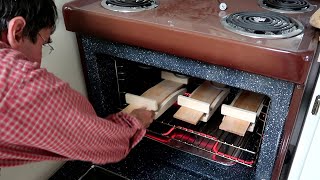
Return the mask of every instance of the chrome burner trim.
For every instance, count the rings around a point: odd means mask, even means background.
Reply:
[[[293,11],[281,9],[275,9],[277,8],[268,7],[265,3],[264,5],[263,0],[258,0],[258,2],[259,6],[267,10],[274,11],[272,12],[285,13],[292,14],[303,13],[313,11],[315,7],[316,6],[311,4],[307,1],[305,1],[309,4],[309,8],[305,9],[303,9],[296,11],[293,10]]]
[[[242,31],[231,26],[226,22],[226,20],[231,14],[229,15],[224,16],[221,20],[222,25],[227,29],[232,32],[242,35],[254,38],[274,39],[283,39],[292,37],[296,36],[300,34],[304,31],[304,27],[302,23],[293,18],[290,17],[290,19],[296,23],[297,23],[298,27],[298,29],[289,33],[280,35],[274,35],[256,34]]]
[[[133,12],[140,12],[146,10],[154,9],[154,8],[158,7],[157,1],[155,0],[150,0],[151,4],[151,6],[143,7],[123,7],[114,5],[110,5],[106,3],[108,1],[106,0],[102,0],[101,5],[106,9],[119,12],[126,12],[124,13]]]

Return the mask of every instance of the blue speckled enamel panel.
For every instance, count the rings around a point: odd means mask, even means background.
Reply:
[[[101,78],[96,60],[96,53],[101,53],[160,68],[178,72],[184,74],[229,85],[235,87],[264,94],[270,97],[271,103],[260,152],[257,164],[255,168],[250,168],[240,165],[236,165],[232,167],[227,167],[175,150],[166,149],[169,153],[164,152],[161,148],[166,148],[162,145],[154,150],[159,152],[148,152],[146,147],[153,143],[144,143],[146,139],[136,148],[140,148],[139,152],[133,151],[124,162],[112,165],[108,168],[120,173],[124,170],[129,171],[141,171],[145,173],[126,172],[125,174],[134,179],[150,179],[150,176],[155,177],[160,176],[155,179],[175,179],[179,178],[192,179],[199,179],[199,173],[202,178],[219,179],[229,177],[237,177],[237,179],[271,179],[272,169],[276,158],[282,130],[283,129],[294,87],[294,84],[289,82],[258,75],[214,65],[186,58],[179,57],[163,53],[113,42],[105,41],[91,37],[82,37],[82,42],[84,47],[86,66],[88,73],[88,91],[95,108],[98,111],[105,111],[99,114],[104,114],[109,112],[109,108],[107,98],[101,92],[102,86],[108,85],[108,80]],[[161,160],[155,156],[168,157],[166,161]],[[151,153],[156,155],[148,158],[143,157]],[[146,151],[141,154],[140,151]],[[145,168],[139,168],[138,165]],[[176,169],[179,173],[175,172]],[[132,164],[126,162],[132,162]]]

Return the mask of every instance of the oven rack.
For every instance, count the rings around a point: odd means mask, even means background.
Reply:
[[[221,109],[219,107],[208,122],[199,122],[196,126],[173,118],[173,114],[178,110],[179,106],[175,104],[150,125],[147,132],[147,137],[154,140],[169,146],[200,157],[229,166],[238,163],[247,166],[252,167],[257,160],[262,140],[265,124],[270,103],[270,99],[266,98],[263,103],[263,107],[260,114],[257,118],[256,125],[253,132],[247,132],[244,137],[239,136],[219,129],[219,126],[222,120]],[[117,87],[119,98],[119,110],[127,106],[124,99],[125,94],[129,89],[132,94],[139,94],[143,92],[142,90],[151,86],[161,79],[152,79],[155,77],[160,75],[160,69],[154,69],[148,66],[131,64],[127,65],[120,61],[114,61],[115,63]],[[223,102],[228,105],[233,99],[238,90],[234,89],[235,91],[229,94],[227,98]],[[191,92],[193,87],[188,86]],[[138,80],[132,77],[138,77]],[[147,76],[144,74],[150,74]]]
[[[253,167],[258,157],[268,111],[270,100],[266,99],[263,103],[263,107],[261,112],[257,119],[255,128],[253,132],[247,132],[245,136],[243,137],[218,129],[218,126],[221,121],[215,121],[219,123],[209,123],[216,120],[215,116],[206,123],[201,123],[197,125],[186,124],[172,117],[172,113],[169,112],[165,114],[153,123],[148,130],[147,137],[174,148],[220,163],[226,165],[233,165],[237,163],[250,167]],[[210,129],[212,127],[212,131],[206,131],[206,129]],[[171,115],[171,119],[167,117]],[[200,129],[204,131],[199,131]]]

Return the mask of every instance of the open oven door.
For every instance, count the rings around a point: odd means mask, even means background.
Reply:
[[[310,104],[308,110],[303,128],[293,161],[289,174],[288,179],[290,180],[317,179],[320,177],[319,165],[320,159],[320,153],[319,155],[320,147],[320,122],[319,124],[320,116],[320,74],[318,74],[318,77]]]

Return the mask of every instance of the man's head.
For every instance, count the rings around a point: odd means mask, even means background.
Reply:
[[[53,0],[0,0],[0,24],[1,40],[9,45],[13,48],[18,50],[25,54],[31,61],[41,62],[42,45],[50,42],[50,35],[51,35],[55,29],[55,24],[57,17],[57,12],[56,7]]]

